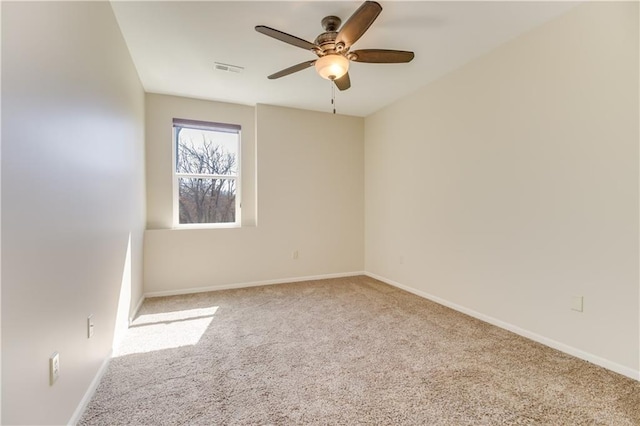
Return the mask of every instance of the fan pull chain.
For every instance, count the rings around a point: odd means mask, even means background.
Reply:
[[[333,107],[333,114],[336,114],[335,92],[335,85],[333,80],[330,81],[330,82],[332,90],[331,99],[331,103]]]

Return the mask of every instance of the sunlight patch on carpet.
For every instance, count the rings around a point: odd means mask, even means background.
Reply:
[[[141,315],[133,321],[124,340],[119,347],[114,350],[114,358],[126,355],[156,351],[193,345],[197,344],[211,323],[218,307],[212,307]]]

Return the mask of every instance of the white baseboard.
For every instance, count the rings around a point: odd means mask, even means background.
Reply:
[[[110,350],[84,395],[68,423],[68,425],[74,426],[78,423],[82,416],[88,404],[92,398],[102,378],[107,370],[109,364],[111,360],[112,354]]]
[[[278,279],[251,282],[237,283],[224,285],[171,290],[149,292],[144,294],[143,298],[157,297],[179,295],[213,291],[233,289],[252,287],[259,286],[297,282],[325,279],[346,277],[362,275],[366,275],[364,271],[359,271],[355,272],[350,272],[298,277],[293,277]]]
[[[640,381],[640,370],[636,370],[584,351],[565,344],[519,327],[446,300],[441,298],[366,271],[365,275],[424,298],[468,315],[488,323],[507,330],[524,337],[560,351],[597,365],[625,376]]]

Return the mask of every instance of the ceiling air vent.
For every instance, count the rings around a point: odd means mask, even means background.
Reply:
[[[222,63],[214,62],[214,67],[216,71],[234,73],[241,73],[245,70],[244,69],[243,67],[227,64]]]

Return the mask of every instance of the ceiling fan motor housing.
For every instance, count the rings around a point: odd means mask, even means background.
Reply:
[[[322,53],[323,54],[335,53],[335,40],[338,33],[334,31],[330,32],[326,32],[319,35],[315,40],[315,44],[319,46]]]
[[[321,51],[318,56],[323,56],[327,54],[340,53],[344,50],[344,46],[341,42],[337,45],[335,42],[338,34],[338,29],[342,22],[340,18],[336,16],[328,16],[322,19],[321,23],[326,32],[321,34],[315,39],[314,44],[318,45]]]

